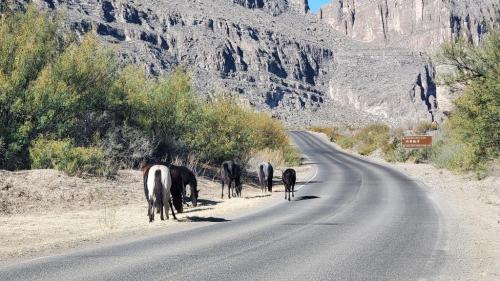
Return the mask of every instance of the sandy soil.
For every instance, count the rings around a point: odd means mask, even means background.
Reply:
[[[178,214],[179,221],[174,221],[171,216],[169,221],[160,221],[158,215],[153,223],[148,223],[147,208],[143,191],[142,175],[140,171],[126,170],[120,171],[115,179],[69,177],[63,173],[53,170],[37,170],[13,172],[0,171],[0,242],[0,259],[5,260],[22,257],[37,256],[41,254],[48,254],[74,247],[92,244],[104,240],[113,240],[126,237],[132,238],[155,233],[159,231],[195,227],[201,222],[214,222],[223,221],[253,210],[263,204],[282,197],[283,186],[278,183],[281,173],[279,167],[275,173],[275,181],[278,185],[273,188],[273,194],[263,194],[251,180],[247,178],[243,187],[243,198],[220,199],[220,184],[208,178],[199,177],[199,203],[197,207],[186,207],[183,214]],[[295,168],[298,174],[298,181],[307,180],[311,175],[311,165],[307,164]]]
[[[500,170],[491,171],[490,176],[482,180],[478,180],[472,175],[463,175],[455,174],[447,170],[439,169],[429,164],[397,163],[388,163],[375,153],[371,157],[358,156],[362,158],[395,168],[421,183],[422,188],[428,191],[429,198],[434,201],[444,219],[444,231],[446,243],[440,250],[445,252],[448,257],[448,262],[443,269],[442,274],[437,280],[500,280]],[[335,148],[342,150],[338,145],[332,144]],[[314,133],[323,137],[327,139],[323,134]]]

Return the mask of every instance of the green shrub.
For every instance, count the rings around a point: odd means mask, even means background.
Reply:
[[[112,171],[105,160],[105,155],[101,149],[96,147],[76,147],[68,140],[49,140],[40,138],[34,141],[29,151],[32,164],[32,168],[45,169],[55,169],[66,172],[71,175],[86,173],[96,175],[109,175]]]
[[[389,141],[390,135],[390,129],[388,125],[382,124],[373,124],[363,128],[354,135],[355,140],[358,144],[357,150],[360,154],[364,155],[368,155],[377,149],[385,145]]]
[[[337,143],[341,148],[346,149],[352,149],[355,144],[355,139],[351,136],[343,135],[341,135],[337,137]]]
[[[411,149],[403,148],[399,138],[394,138],[393,140],[382,147],[382,151],[384,159],[389,162],[405,162],[409,161],[415,163],[422,163],[428,161],[431,157],[433,152],[432,148],[421,148]]]
[[[297,166],[301,165],[301,158],[300,154],[295,146],[291,145],[287,145],[282,149],[282,153],[286,164],[290,166]]]

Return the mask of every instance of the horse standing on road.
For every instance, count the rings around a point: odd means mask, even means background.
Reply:
[[[296,182],[296,173],[294,169],[287,169],[283,172],[282,177],[285,188],[285,200],[287,200],[287,194],[288,196],[288,201],[290,201],[290,191],[292,195],[293,198],[294,196],[294,189]]]
[[[262,194],[265,190],[266,185],[267,187],[268,192],[272,192],[272,188],[273,180],[272,182],[273,176],[273,169],[272,165],[268,162],[263,162],[258,165],[258,176],[261,188],[261,190]]]
[[[172,183],[169,168],[164,165],[152,165],[143,167],[144,188],[145,196],[148,203],[148,212],[149,222],[154,221],[155,207],[157,213],[161,213],[161,220],[164,220],[164,215],[163,210],[165,210],[166,219],[169,219],[169,205],[172,210],[172,214],[175,220],[176,218],[170,199],[170,191]]]
[[[240,181],[241,175],[241,166],[233,161],[226,161],[222,163],[220,172],[222,188],[221,199],[224,195],[224,185],[227,184],[228,186],[228,198],[231,199],[231,192],[233,195],[233,197],[241,197],[242,186]]]

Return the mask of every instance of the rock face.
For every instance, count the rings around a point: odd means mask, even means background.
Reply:
[[[285,12],[291,11],[296,12],[300,14],[305,14],[309,11],[308,0],[233,0],[234,3],[238,4],[251,9],[261,9],[266,11],[275,16],[281,14]]]
[[[94,30],[102,41],[113,46],[124,61],[142,65],[153,74],[167,72],[179,65],[187,66],[193,77],[194,86],[202,93],[210,95],[214,90],[224,89],[237,93],[240,99],[259,110],[268,112],[291,126],[347,124],[356,125],[376,121],[383,121],[396,125],[402,122],[415,122],[419,120],[432,120],[437,109],[433,69],[427,57],[419,53],[400,48],[380,48],[354,41],[339,34],[310,14],[306,14],[308,1],[264,0],[156,0],[149,1],[101,0],[34,0],[41,9],[58,12],[63,16],[65,26],[81,35]]]
[[[337,30],[355,39],[365,42],[369,42],[395,46],[405,46],[416,50],[433,51],[443,42],[461,37],[472,43],[478,44],[488,30],[499,27],[500,17],[500,2],[496,0],[368,0],[333,0],[332,3],[322,8],[319,13],[320,19],[332,26]]]

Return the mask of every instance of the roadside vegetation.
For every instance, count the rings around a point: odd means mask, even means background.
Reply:
[[[345,149],[351,149],[362,155],[368,155],[378,150],[387,161],[394,162],[429,162],[438,167],[461,172],[475,172],[479,177],[484,176],[491,164],[498,160],[500,149],[500,35],[493,32],[480,47],[470,46],[461,41],[444,45],[437,58],[440,63],[451,66],[454,70],[451,75],[442,76],[440,83],[447,85],[456,93],[457,97],[454,102],[455,108],[447,121],[438,128],[437,123],[433,122],[422,122],[409,129],[398,128],[392,129],[383,124],[373,124],[366,127],[354,129],[350,128],[335,128],[311,127],[313,131],[325,133],[331,141],[335,142]],[[411,149],[401,148],[400,140],[403,135],[430,134],[435,135],[433,148]]]
[[[287,163],[295,164],[298,160],[297,152],[289,144],[289,139],[283,126],[268,115],[240,107],[235,98],[227,95],[218,95],[207,101],[200,98],[191,86],[190,76],[182,67],[165,76],[151,78],[139,67],[119,63],[111,49],[103,47],[91,33],[79,39],[72,34],[61,32],[61,26],[57,20],[37,11],[33,6],[23,13],[4,11],[0,21],[0,108],[0,169],[13,170],[35,168],[55,168],[71,174],[87,173],[107,176],[120,168],[137,167],[144,159],[152,157],[163,159],[193,153],[201,161],[216,163],[229,159],[239,159],[243,161],[257,151],[268,151],[280,156]]]

